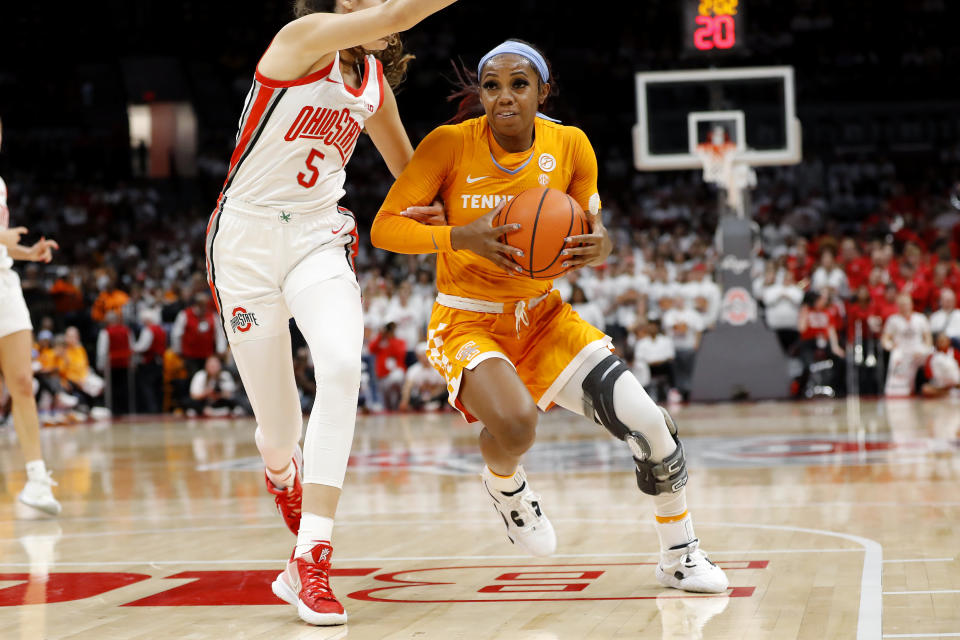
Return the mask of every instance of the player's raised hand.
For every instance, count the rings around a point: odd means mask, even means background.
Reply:
[[[436,200],[432,205],[426,206],[416,206],[407,208],[400,214],[423,224],[433,226],[442,226],[448,224],[445,210],[443,204],[440,200]]]
[[[511,260],[510,256],[523,257],[523,251],[501,242],[500,239],[503,235],[520,229],[521,225],[515,223],[493,227],[493,221],[505,205],[506,200],[502,200],[494,209],[467,225],[455,227],[451,230],[451,245],[454,250],[468,250],[480,256],[489,260],[509,273],[514,273],[522,272],[522,268]]]
[[[14,247],[19,245],[21,236],[27,233],[28,229],[25,227],[18,227],[0,230],[0,245],[8,247]]]
[[[36,262],[43,262],[48,263],[52,261],[52,251],[60,248],[56,241],[42,237],[40,240],[28,248],[25,259]]]
[[[590,226],[590,233],[568,237],[562,255],[570,256],[562,265],[571,269],[587,266],[598,266],[605,263],[613,248],[613,243],[598,213],[585,212]]]

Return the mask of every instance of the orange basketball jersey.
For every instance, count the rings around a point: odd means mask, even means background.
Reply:
[[[450,232],[453,226],[466,225],[493,209],[501,199],[510,199],[527,189],[546,186],[569,193],[585,211],[599,211],[600,204],[597,186],[597,161],[592,146],[582,130],[552,122],[538,117],[535,122],[535,140],[532,149],[518,153],[508,153],[499,146],[492,135],[486,115],[455,125],[441,126],[430,133],[418,146],[411,161],[392,187],[372,227],[371,240],[376,247],[399,253],[437,253],[437,287],[440,293],[488,301],[507,302],[538,297],[552,289],[551,281],[535,280],[519,275],[508,274],[491,262],[468,251],[453,251],[450,244]],[[399,215],[405,208],[430,204],[439,196],[443,201],[450,226],[426,226]]]

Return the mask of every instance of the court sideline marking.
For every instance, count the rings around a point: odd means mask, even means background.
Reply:
[[[883,557],[882,546],[874,540],[855,535],[825,530],[783,525],[735,523],[723,522],[699,522],[700,526],[709,526],[789,531],[834,537],[854,542],[862,547],[865,554],[861,579],[859,612],[857,626],[857,640],[882,640],[882,573]],[[587,518],[569,518],[564,520],[586,522],[617,522],[619,519]],[[386,561],[386,558],[354,559],[350,561]],[[555,555],[555,557],[578,557],[573,554]],[[251,528],[262,528],[262,525],[246,525]],[[637,520],[621,520],[621,522],[637,523]],[[467,559],[466,555],[447,559]],[[479,558],[496,559],[493,555]],[[517,559],[517,555],[505,557]],[[228,562],[239,563],[237,559]],[[586,557],[601,557],[595,555]],[[0,566],[10,566],[8,563]],[[348,561],[345,557],[342,561]]]
[[[882,547],[878,542],[861,536],[824,530],[780,525],[744,524],[740,523],[700,522],[700,526],[722,526],[776,530],[783,530],[836,537],[854,542],[861,545],[865,553],[860,590],[860,602],[856,640],[882,640],[882,574],[883,554]]]

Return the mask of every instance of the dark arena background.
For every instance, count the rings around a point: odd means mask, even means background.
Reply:
[[[414,59],[396,98],[413,146],[457,112],[455,62],[474,70],[481,55],[509,37],[530,41],[549,57],[559,89],[543,111],[586,132],[598,159],[602,218],[615,244],[607,263],[571,272],[554,285],[582,318],[601,329],[653,399],[677,420],[689,467],[688,502],[703,547],[730,578],[726,594],[693,594],[661,587],[653,575],[660,555],[650,499],[637,491],[629,449],[598,425],[556,406],[540,416],[537,442],[523,459],[560,540],[554,556],[534,559],[509,543],[479,484],[478,429],[446,403],[446,386],[427,360],[427,327],[434,299],[435,256],[399,256],[372,247],[368,231],[394,179],[367,135],[361,135],[348,167],[343,205],[356,214],[360,239],[355,265],[364,308],[363,364],[356,430],[333,539],[332,585],[350,616],[348,626],[310,627],[270,591],[294,541],[278,519],[254,439],[256,423],[224,333],[257,322],[255,314],[234,310],[234,327],[215,320],[204,257],[208,221],[223,185],[255,66],[278,30],[292,18],[291,2],[104,1],[89,3],[5,2],[0,9],[0,176],[6,184],[10,227],[28,226],[23,245],[50,237],[60,244],[51,262],[15,262],[34,332],[33,374],[44,458],[63,512],[45,518],[17,500],[28,479],[7,378],[0,395],[0,636],[14,638],[411,638],[540,640],[617,638],[822,640],[960,637],[960,83],[959,4],[945,0],[854,1],[690,0],[597,3],[459,0],[401,36]],[[294,368],[305,424],[316,394],[313,354],[291,320]],[[164,337],[160,349],[117,353],[110,346],[113,331]],[[209,318],[217,336],[208,343],[196,338]]]

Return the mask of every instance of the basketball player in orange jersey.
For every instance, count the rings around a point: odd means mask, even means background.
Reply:
[[[20,245],[20,238],[28,230],[24,227],[10,228],[6,185],[0,177],[0,373],[12,399],[12,413],[14,426],[26,464],[27,482],[24,488],[18,495],[18,501],[29,508],[47,515],[58,515],[62,508],[52,494],[51,486],[55,484],[45,466],[41,450],[39,421],[33,386],[32,352],[33,342],[32,325],[17,273],[11,269],[14,260],[25,260],[39,262],[51,262],[53,250],[59,248],[55,241],[42,238],[31,246]],[[0,122],[0,144],[2,144],[2,122]]]
[[[686,466],[676,428],[668,414],[655,405],[620,357],[611,354],[609,337],[584,321],[553,291],[551,281],[527,279],[509,257],[523,252],[498,241],[499,236],[518,227],[515,223],[492,228],[492,220],[505,201],[530,188],[547,185],[570,194],[588,214],[592,233],[568,238],[566,265],[573,267],[603,263],[611,252],[611,241],[600,220],[596,156],[583,131],[543,117],[537,110],[551,92],[549,65],[540,52],[522,41],[507,40],[480,60],[477,92],[486,115],[435,129],[420,143],[411,162],[396,181],[375,220],[371,234],[374,246],[401,253],[437,253],[437,296],[428,330],[428,357],[448,382],[450,402],[469,420],[482,422],[479,444],[486,465],[481,474],[483,486],[506,525],[508,538],[533,555],[548,556],[556,550],[556,534],[519,461],[534,442],[539,410],[547,410],[553,403],[597,421],[630,446],[640,490],[653,496],[662,555],[655,574],[662,585],[690,591],[723,592],[729,584],[725,575],[700,549],[685,502]],[[450,226],[422,226],[413,207],[427,205],[439,194],[445,204]]]
[[[297,542],[286,568],[273,583],[273,591],[296,608],[303,621],[319,625],[344,624],[348,616],[330,589],[331,532],[352,442],[359,390],[363,325],[360,292],[351,261],[356,248],[356,223],[351,213],[336,204],[344,193],[345,167],[364,128],[394,175],[399,175],[414,152],[401,123],[391,85],[401,81],[408,59],[395,35],[456,0],[296,0],[295,19],[278,32],[259,63],[244,109],[225,184],[208,226],[206,253],[210,286],[258,424],[255,437],[266,467],[266,483]],[[294,317],[314,356],[317,392],[301,453],[302,414],[295,381],[288,321]]]

